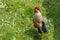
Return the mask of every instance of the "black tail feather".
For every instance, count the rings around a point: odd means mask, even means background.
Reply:
[[[42,22],[43,26],[42,24],[42,30],[44,33],[48,32],[48,28],[46,26],[44,22]]]

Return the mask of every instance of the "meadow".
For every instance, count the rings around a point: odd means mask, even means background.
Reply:
[[[60,10],[60,0],[0,0],[0,40],[60,40],[60,26],[59,28],[60,24],[60,14],[59,16]],[[41,12],[44,18],[46,25],[48,29],[48,33],[46,34],[42,33],[41,35],[38,35],[33,25],[34,9],[35,6],[39,6],[41,10]]]

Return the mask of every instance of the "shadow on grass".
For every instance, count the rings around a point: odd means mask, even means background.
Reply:
[[[35,40],[41,40],[41,36],[37,34],[37,32],[33,29],[29,29],[31,30],[28,30],[24,33],[31,37]]]

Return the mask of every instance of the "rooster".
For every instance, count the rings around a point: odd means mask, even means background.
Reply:
[[[46,26],[42,15],[40,11],[40,8],[36,6],[34,9],[34,16],[33,20],[34,26],[37,30],[39,34],[40,33],[44,32],[44,33],[48,32],[48,30]]]

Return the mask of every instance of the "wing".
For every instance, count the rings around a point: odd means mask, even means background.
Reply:
[[[35,22],[33,18],[34,27],[36,28],[37,26],[36,22]]]
[[[34,21],[34,18],[33,20],[34,25],[35,29],[37,27],[42,27],[42,22],[40,21],[38,22]]]

